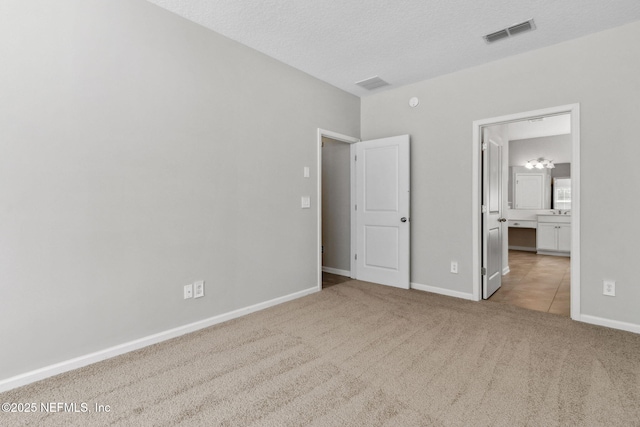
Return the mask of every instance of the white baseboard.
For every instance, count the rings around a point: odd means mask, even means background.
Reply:
[[[343,270],[329,267],[322,266],[322,271],[324,272],[349,277],[351,277],[351,272],[347,270]]]
[[[511,250],[526,251],[531,252],[535,252],[538,250],[534,247],[516,246],[509,246],[508,249]]]
[[[631,332],[638,334],[640,334],[640,325],[636,324],[618,321],[599,317],[588,315],[581,314],[579,319],[574,319],[576,320],[587,323]]]
[[[538,250],[536,253],[541,255],[558,256],[570,257],[570,252],[562,252],[552,251]]]
[[[444,295],[474,301],[473,294],[450,290],[449,289],[432,286],[415,283],[411,282],[410,287],[413,289]]]
[[[308,289],[219,315],[158,333],[71,359],[5,379],[0,380],[0,393],[50,377],[139,349],[151,345],[230,320],[314,293],[320,290],[315,286]]]
[[[507,266],[503,268],[502,275],[506,275],[506,274],[510,273],[510,268],[511,267]]]

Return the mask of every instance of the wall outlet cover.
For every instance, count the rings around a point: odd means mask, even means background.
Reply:
[[[608,280],[604,280],[606,281],[603,281],[603,295],[610,296],[615,296],[615,285],[616,285],[615,281]]]
[[[194,284],[194,298],[199,298],[204,296],[204,281],[196,281]]]

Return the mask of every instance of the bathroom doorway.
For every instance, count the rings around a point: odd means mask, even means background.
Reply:
[[[502,280],[502,287],[488,299],[493,301],[570,317],[570,311],[571,168],[572,152],[571,114],[567,113],[519,120],[506,125],[507,145],[505,152],[507,167],[507,209],[505,213],[507,228],[505,235],[508,248],[506,268]]]
[[[474,224],[478,237],[474,253],[474,264],[478,266],[479,276],[474,279],[474,296],[478,301],[482,297],[493,301],[578,318],[580,285],[579,270],[579,105],[574,104],[482,120],[474,122],[474,184],[478,190],[474,198],[474,208],[478,219]],[[483,220],[485,184],[482,178],[483,138],[487,129],[498,125],[509,128],[509,144],[504,144],[501,158],[504,183],[502,193],[501,233],[503,237],[500,252],[494,252],[494,258],[500,258],[501,283],[491,295],[482,295],[482,285],[486,280],[486,262],[493,254],[482,251],[487,249]],[[546,130],[546,134],[524,133],[522,128],[549,128],[554,124],[564,123],[564,130]],[[561,147],[566,151],[562,155],[557,151],[545,151]],[[530,194],[523,194],[525,189],[533,190]]]

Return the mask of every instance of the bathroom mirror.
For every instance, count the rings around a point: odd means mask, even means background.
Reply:
[[[559,169],[561,176],[556,176],[555,169],[550,171],[533,172],[523,167],[510,167],[508,206],[512,209],[527,209],[531,210],[550,209],[571,210],[571,190],[570,163],[564,164],[557,164],[556,169]]]
[[[552,209],[569,210],[571,209],[571,179],[568,177],[558,177],[553,179],[552,184],[552,192],[553,196],[552,201]]]
[[[538,210],[551,208],[551,175],[549,170],[530,170],[523,167],[513,167],[511,177],[513,192],[512,201],[511,205],[513,209],[531,209]]]

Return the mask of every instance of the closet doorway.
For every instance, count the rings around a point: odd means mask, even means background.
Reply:
[[[321,216],[322,226],[322,283],[324,288],[347,281],[351,279],[351,194],[350,171],[351,167],[350,154],[350,144],[323,136],[321,145],[322,155],[322,212]]]
[[[354,258],[356,250],[355,228],[355,219],[351,213],[351,208],[355,203],[355,171],[351,160],[354,154],[354,145],[360,139],[318,128],[318,197],[317,201],[318,209],[318,235],[319,239],[318,264],[318,289],[342,283],[356,277],[356,264]]]

